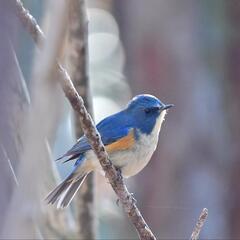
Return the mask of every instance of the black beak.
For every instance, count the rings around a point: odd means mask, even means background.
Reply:
[[[169,109],[170,108],[174,106],[173,104],[167,104],[163,106],[163,110]]]

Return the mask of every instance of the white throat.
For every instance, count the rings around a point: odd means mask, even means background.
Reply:
[[[130,154],[124,157],[129,160],[128,161],[122,169],[122,172],[125,177],[128,177],[136,174],[144,168],[151,158],[151,157],[157,146],[159,133],[161,128],[162,123],[166,114],[166,110],[163,110],[160,114],[156,120],[155,126],[150,134],[146,134],[140,133],[140,135],[139,140],[135,147],[133,151],[129,151],[128,154]],[[121,159],[121,163],[122,165],[122,161]]]
[[[158,137],[161,127],[162,124],[165,119],[166,113],[167,113],[166,110],[163,110],[160,114],[158,118],[157,117],[155,125],[151,134],[156,135]]]

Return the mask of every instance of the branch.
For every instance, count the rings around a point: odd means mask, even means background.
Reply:
[[[67,97],[73,108],[79,115],[82,128],[83,128],[84,133],[88,139],[90,144],[98,159],[104,171],[106,176],[117,195],[122,204],[125,211],[138,232],[140,239],[156,239],[138,209],[132,196],[127,189],[127,188],[123,181],[121,174],[118,173],[110,160],[102,142],[100,135],[97,130],[90,115],[88,113],[84,105],[83,99],[79,95],[75,89],[69,76],[65,69],[57,62],[57,68],[59,73],[61,85],[66,97]],[[36,21],[23,6],[20,0],[15,0],[17,14],[21,22],[37,44],[39,44],[39,39],[44,40],[44,36],[41,30]]]
[[[190,240],[197,240],[199,237],[200,232],[203,227],[204,224],[207,218],[208,214],[208,209],[206,208],[204,208],[201,213],[197,222],[193,231],[191,235]]]

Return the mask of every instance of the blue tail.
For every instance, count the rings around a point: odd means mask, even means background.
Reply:
[[[81,156],[75,163],[73,172],[61,183],[52,191],[49,193],[45,200],[49,204],[53,204],[57,203],[57,207],[60,208],[64,208],[68,206],[72,200],[78,190],[87,176],[89,172],[86,172],[82,166],[80,166],[84,157],[85,156]]]

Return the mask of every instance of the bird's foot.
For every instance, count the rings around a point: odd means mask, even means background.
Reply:
[[[132,201],[133,204],[136,204],[137,202],[137,201],[134,197],[134,193],[130,193],[130,196],[129,194],[128,199]]]
[[[138,201],[134,198],[133,194],[134,195],[133,193],[129,193],[131,194],[126,198],[132,202],[132,204],[136,204],[137,202]],[[117,199],[116,201],[116,205],[119,207],[121,202],[120,199]]]
[[[123,180],[122,172],[121,169],[116,167],[117,174],[118,180]]]

